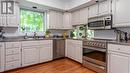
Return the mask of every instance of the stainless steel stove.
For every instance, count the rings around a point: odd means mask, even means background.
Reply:
[[[113,40],[99,39],[92,39],[90,40],[84,40],[83,43],[83,66],[84,66],[95,71],[99,73],[106,73],[106,58],[107,54],[106,56],[107,52],[106,54],[107,48],[107,43],[108,41],[112,41]]]

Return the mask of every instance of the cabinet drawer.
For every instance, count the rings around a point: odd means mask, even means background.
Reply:
[[[6,42],[6,46],[7,50],[9,48],[17,47],[21,47],[21,43],[19,42]]]
[[[22,44],[22,46],[32,46],[39,45],[39,42],[37,41],[23,41]]]
[[[17,55],[12,55],[6,56],[6,62],[19,61],[21,60],[21,55],[19,54],[15,54]]]
[[[10,62],[6,63],[5,68],[5,70],[9,70],[21,67],[21,61],[12,61],[14,62]]]
[[[6,55],[10,55],[19,54],[21,53],[21,48],[13,48],[11,49],[6,49]]]
[[[39,44],[42,45],[48,45],[53,44],[52,41],[53,40],[42,40],[44,41],[39,41]]]
[[[108,50],[111,51],[115,51],[125,53],[130,54],[130,46],[123,45],[113,44],[108,44]]]

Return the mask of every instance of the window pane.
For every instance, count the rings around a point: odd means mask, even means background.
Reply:
[[[44,13],[37,12],[26,10],[21,10],[21,16],[20,14],[21,19],[21,23],[20,30],[22,32],[41,32],[45,29],[42,28],[46,28],[44,26]]]

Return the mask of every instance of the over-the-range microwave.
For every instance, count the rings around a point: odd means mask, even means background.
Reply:
[[[112,15],[100,18],[94,19],[90,19],[88,23],[88,29],[111,29],[112,27],[112,16],[110,16]]]

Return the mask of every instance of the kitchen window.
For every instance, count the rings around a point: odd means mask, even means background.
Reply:
[[[21,9],[20,12],[20,32],[44,32],[45,30],[45,13],[38,12],[27,10]]]

